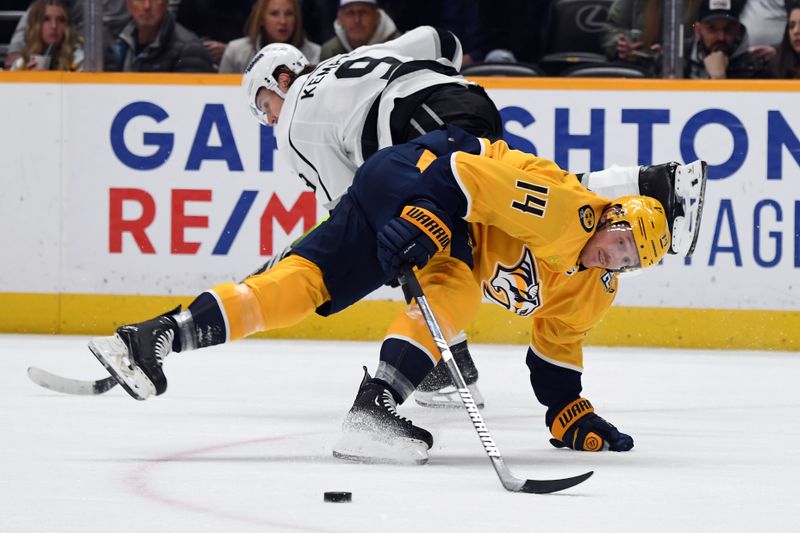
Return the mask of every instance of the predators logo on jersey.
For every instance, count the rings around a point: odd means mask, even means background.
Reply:
[[[498,264],[491,279],[484,283],[483,291],[486,298],[495,303],[521,316],[528,316],[541,306],[541,301],[539,293],[539,278],[537,272],[535,260],[530,250],[525,246],[520,260],[516,265],[509,267]]]

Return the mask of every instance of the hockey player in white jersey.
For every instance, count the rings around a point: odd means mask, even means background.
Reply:
[[[274,127],[280,156],[297,175],[314,190],[319,201],[330,210],[335,206],[352,182],[356,169],[377,150],[406,142],[448,124],[453,124],[476,136],[497,140],[503,137],[502,122],[498,111],[483,89],[459,75],[462,53],[460,42],[452,33],[429,27],[419,27],[392,41],[360,48],[329,59],[313,68],[296,48],[283,44],[268,45],[257,54],[244,73],[243,86],[247,103],[260,123]],[[604,196],[649,195],[675,208],[667,215],[672,238],[671,254],[691,255],[697,238],[706,178],[705,168],[699,161],[686,165],[671,163],[642,167],[620,167],[584,174],[581,178],[584,186]],[[461,403],[443,365],[438,365],[420,386],[414,398],[421,405],[460,407]],[[476,385],[477,371],[467,349],[465,335],[456,338],[452,351],[478,404],[484,403]],[[281,254],[266,264],[266,269],[285,254]]]
[[[459,75],[462,53],[460,42],[452,33],[426,26],[417,28],[392,41],[360,48],[324,61],[310,71],[306,61],[296,49],[282,45],[269,45],[260,51],[245,71],[243,85],[251,109],[261,123],[274,126],[280,154],[293,170],[313,188],[322,204],[329,210],[333,208],[352,182],[356,169],[378,149],[403,143],[451,122],[475,135],[496,139],[502,137],[502,123],[496,107],[480,87]],[[283,101],[278,103],[270,92]]]

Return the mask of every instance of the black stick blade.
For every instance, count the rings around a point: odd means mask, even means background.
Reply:
[[[517,492],[541,494],[556,492],[578,485],[593,475],[593,470],[586,473],[574,477],[552,480],[526,480],[522,487]]]
[[[109,376],[109,377],[100,379],[95,381],[93,385],[93,390],[94,394],[102,394],[114,387],[118,384],[114,378]]]

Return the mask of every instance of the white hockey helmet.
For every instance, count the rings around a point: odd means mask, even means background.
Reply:
[[[266,115],[256,106],[256,96],[261,88],[265,88],[285,99],[286,93],[280,89],[277,78],[276,71],[279,67],[285,67],[290,71],[297,75],[308,65],[307,59],[298,49],[291,45],[283,43],[273,43],[264,47],[258,52],[244,71],[242,85],[248,105],[258,121],[265,125],[269,125]]]

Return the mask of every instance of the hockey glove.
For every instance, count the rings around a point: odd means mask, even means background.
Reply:
[[[567,405],[557,414],[550,426],[550,430],[554,437],[549,442],[557,448],[567,447],[575,450],[586,451],[600,451],[606,449],[613,451],[629,451],[634,445],[632,437],[618,431],[616,427],[594,413],[594,409],[588,399],[578,398]]]
[[[391,279],[397,278],[403,265],[410,264],[422,269],[434,254],[447,248],[450,243],[452,233],[449,217],[435,206],[432,202],[422,199],[404,207],[399,217],[392,218],[377,234],[377,256],[385,274]]]

